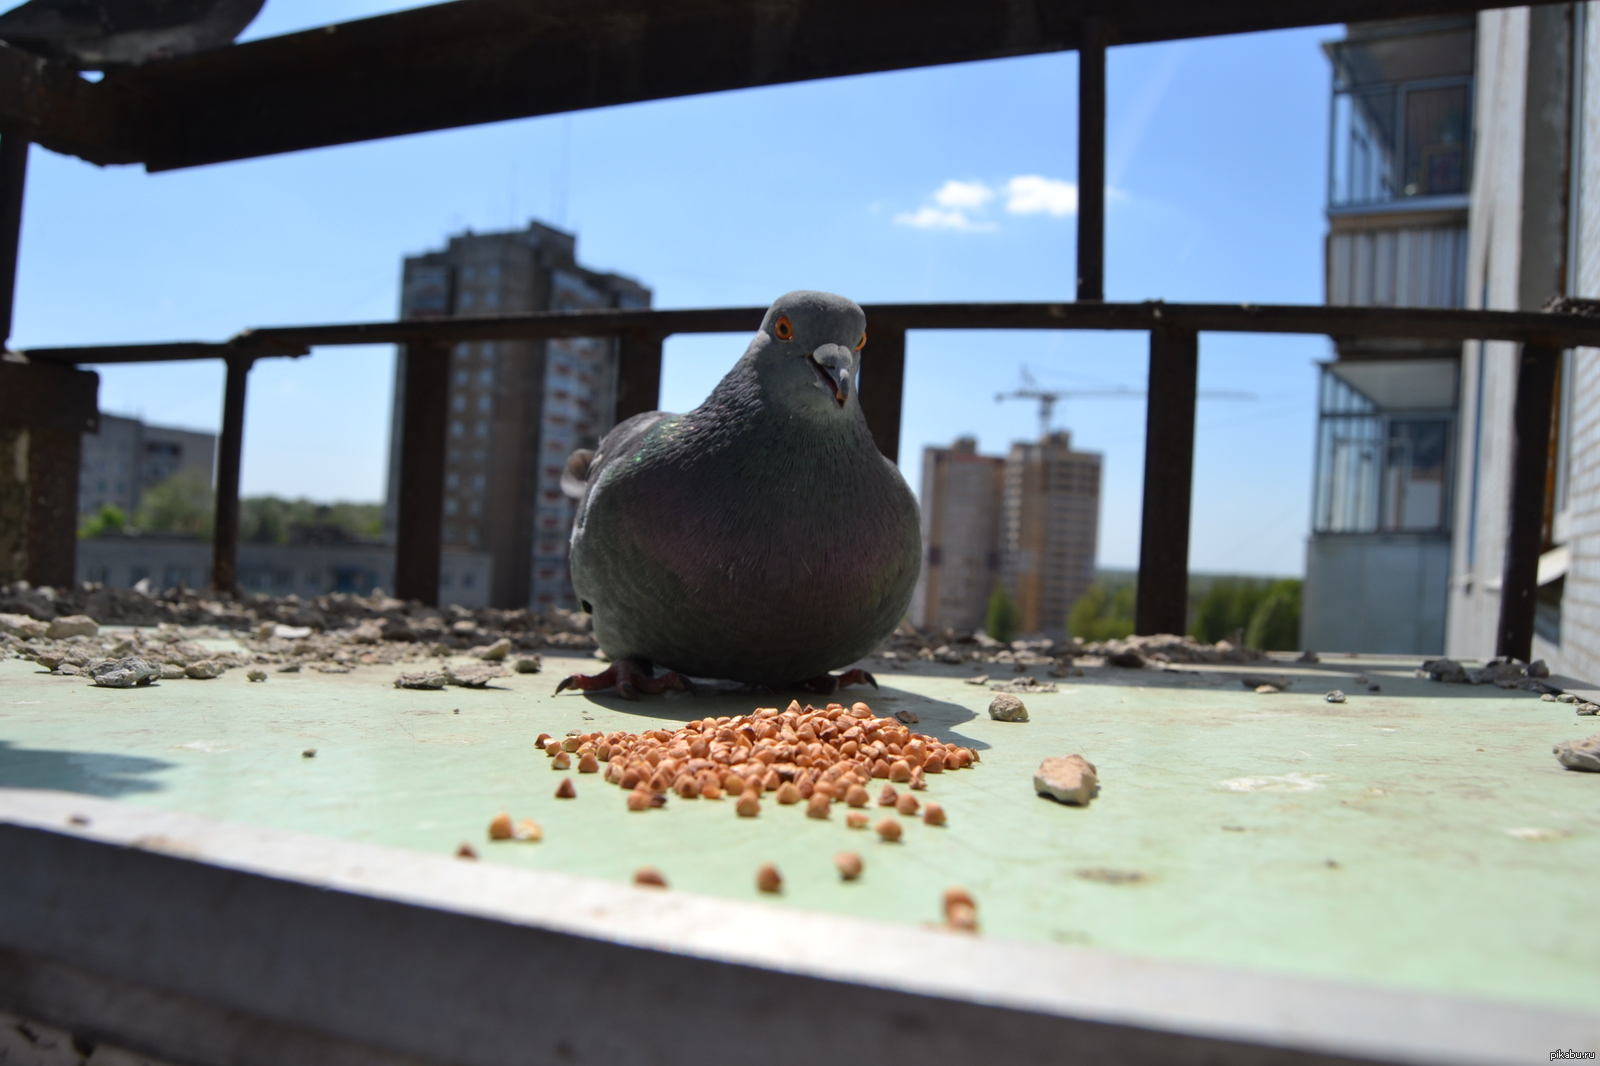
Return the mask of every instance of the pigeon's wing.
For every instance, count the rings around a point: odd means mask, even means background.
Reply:
[[[618,459],[631,455],[645,436],[662,421],[680,417],[666,412],[654,411],[633,416],[614,427],[601,441],[597,450],[580,449],[570,455],[561,480],[563,493],[573,499],[582,500],[586,495],[589,487],[598,483],[607,466]]]

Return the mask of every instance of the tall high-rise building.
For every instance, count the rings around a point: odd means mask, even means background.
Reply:
[[[1037,443],[1015,442],[1007,459],[1003,514],[1003,578],[1015,601],[1020,631],[1064,638],[1068,614],[1073,604],[1087,591],[1093,580],[1097,543],[1102,457],[1099,453],[1073,452],[1069,433],[1058,430]]]
[[[1005,459],[976,454],[976,439],[964,436],[947,448],[925,447],[922,471],[921,505],[924,563],[911,608],[912,623],[926,629],[975,629],[983,626],[988,600],[1001,575],[1000,522],[1005,482]]]
[[[983,625],[989,599],[996,585],[1004,585],[1016,605],[1020,631],[1064,638],[1068,612],[1092,583],[1096,553],[1102,456],[1073,450],[1068,432],[1053,432],[1040,442],[1014,444],[1007,459],[978,455],[973,438],[958,439],[949,449],[925,448],[921,498],[925,560],[912,606],[912,622],[920,627],[970,629]]]
[[[452,350],[443,532],[444,546],[484,550],[493,557],[491,604],[501,607],[575,606],[566,557],[574,506],[560,491],[560,476],[571,450],[594,446],[612,424],[617,356],[614,338],[581,338],[540,341],[505,341],[459,344]],[[532,221],[525,230],[455,236],[445,249],[405,259],[400,316],[414,318],[556,310],[589,310],[649,307],[651,291],[623,275],[593,271],[577,264],[575,236]],[[392,530],[397,508],[405,352],[397,353],[386,520]]]

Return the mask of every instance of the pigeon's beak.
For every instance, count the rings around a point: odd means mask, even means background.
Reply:
[[[832,393],[835,400],[841,408],[845,406],[850,393],[851,381],[852,357],[850,349],[838,344],[826,344],[817,348],[808,358],[819,375],[820,384]]]

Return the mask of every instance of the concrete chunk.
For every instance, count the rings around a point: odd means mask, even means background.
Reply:
[[[1039,794],[1048,796],[1060,802],[1073,805],[1087,806],[1098,791],[1098,778],[1095,766],[1078,753],[1062,757],[1044,758],[1034,776],[1034,788]]]
[[[77,636],[92,637],[98,635],[98,622],[86,615],[70,615],[57,618],[50,622],[45,635],[51,639],[64,639]]]
[[[1594,772],[1600,772],[1600,733],[1581,740],[1560,742],[1552,749],[1561,764],[1569,769]]]
[[[1026,722],[1030,719],[1027,710],[1022,700],[1017,696],[1002,692],[994,697],[989,707],[989,713],[991,718],[998,721],[1011,722]]]
[[[104,661],[91,666],[88,671],[94,685],[103,687],[126,688],[149,684],[161,677],[161,669],[137,657],[130,657],[121,659]]]

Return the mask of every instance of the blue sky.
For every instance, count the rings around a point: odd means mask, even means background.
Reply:
[[[664,307],[766,304],[788,289],[821,288],[872,301],[1067,299],[1073,291],[1076,54],[1068,53],[696,97],[430,134],[163,174],[94,166],[34,149],[25,213],[14,345],[223,338],[245,326],[393,318],[401,257],[440,246],[451,232],[505,228],[535,216],[576,230],[583,262],[640,278]],[[1113,49],[1109,62],[1107,298],[1117,300],[1319,302],[1329,77],[1318,43],[1340,33],[1328,28]],[[1250,391],[1254,401],[1202,400],[1199,410],[1191,568],[1208,571],[1300,573],[1308,524],[1316,362],[1330,351],[1322,338],[1203,335],[1201,389]],[[264,361],[252,372],[243,467],[243,491],[334,499],[379,499],[387,446],[391,348],[321,349],[305,359]],[[916,488],[922,448],[970,432],[993,454],[1036,432],[1036,408],[992,397],[1019,384],[1023,365],[1047,388],[1142,388],[1147,356],[1141,334],[921,333],[909,337],[902,467]],[[1099,562],[1125,568],[1137,561],[1144,422],[1138,401],[1067,399],[1054,423],[1106,458]],[[102,368],[102,409],[211,430],[220,422],[221,368],[207,364]],[[681,411],[697,404],[743,350],[743,337],[678,337],[668,341],[662,406]],[[271,0],[248,36],[266,36],[400,5]]]

